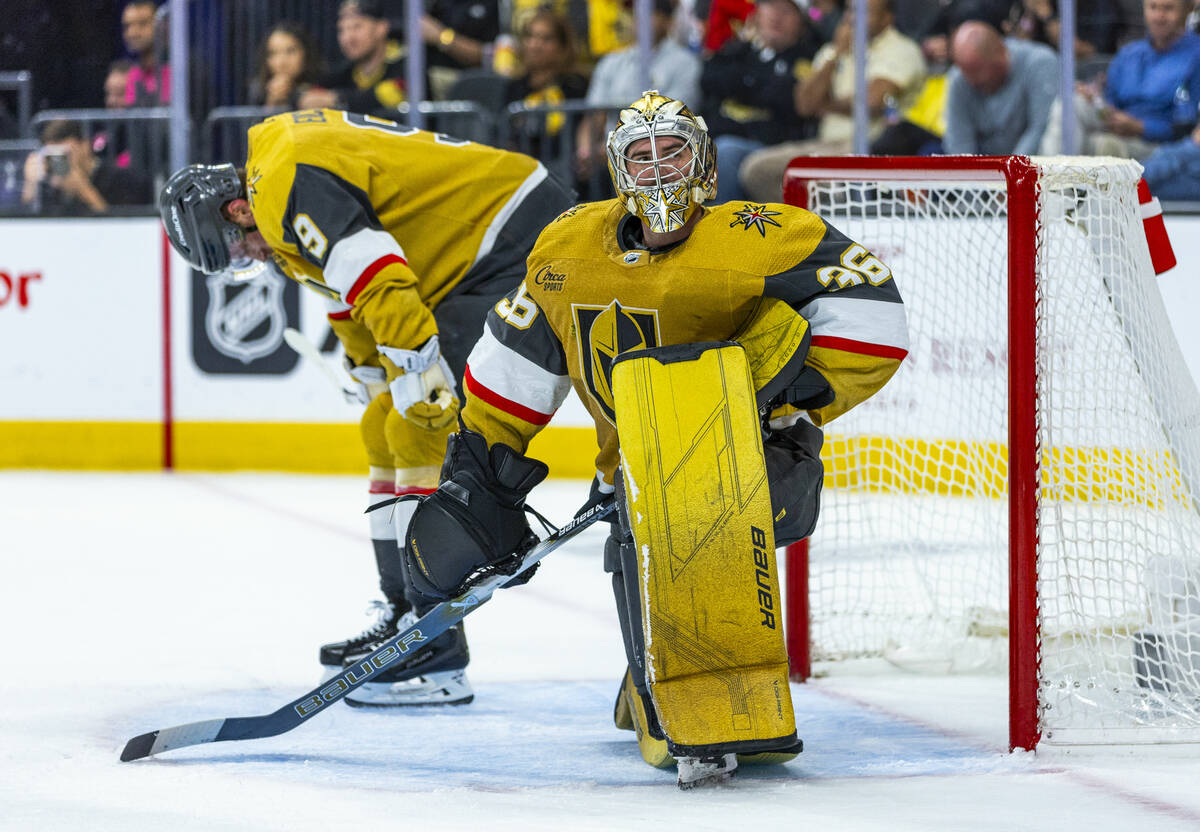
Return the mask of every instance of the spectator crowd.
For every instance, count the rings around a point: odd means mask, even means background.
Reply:
[[[1131,157],[1143,163],[1152,190],[1165,199],[1200,200],[1200,38],[1195,0],[1076,0],[1074,130],[1064,132],[1060,77],[1058,8],[1055,0],[864,0],[867,34],[866,81],[870,152],[890,155],[1071,153]],[[684,101],[705,117],[718,150],[718,200],[779,201],[783,171],[791,157],[851,153],[855,80],[852,13],[835,0],[652,0],[650,86]],[[494,140],[557,164],[589,198],[604,197],[591,186],[605,182],[603,140],[616,109],[640,95],[644,76],[629,0],[429,0],[419,33],[425,49],[425,99],[473,102],[502,125]],[[258,46],[225,68],[241,90],[234,102],[279,110],[331,106],[388,118],[409,101],[404,4],[398,0],[329,0],[326,31],[312,29],[313,19],[260,21]],[[148,203],[155,175],[120,131],[87,129],[61,120],[41,121],[41,148],[24,159],[20,204],[48,213],[105,213],[115,205]],[[120,10],[119,37],[106,78],[96,80],[96,102],[111,112],[169,104],[174,83],[204,83],[206,55],[193,55],[187,73],[173,73],[167,50],[167,7],[152,0],[127,0]],[[1062,136],[1075,136],[1076,147],[1062,148]]]

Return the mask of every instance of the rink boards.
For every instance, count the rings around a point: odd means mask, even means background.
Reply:
[[[155,469],[167,462],[179,469],[232,470],[243,469],[354,473],[365,466],[357,429],[359,406],[347,404],[321,371],[298,357],[281,339],[285,326],[301,329],[335,367],[341,357],[327,325],[321,298],[274,274],[264,273],[243,284],[193,273],[167,247],[157,221],[151,217],[92,220],[11,219],[0,222],[0,404],[0,468]],[[591,476],[595,446],[588,416],[574,394],[536,441],[531,452],[547,460],[556,476]],[[1200,261],[1200,217],[1168,217],[1167,225],[1181,265],[1160,280],[1168,308],[1176,315],[1200,302],[1200,288],[1185,279],[1190,265]],[[1200,333],[1176,320],[1176,332],[1195,377],[1200,369]]]

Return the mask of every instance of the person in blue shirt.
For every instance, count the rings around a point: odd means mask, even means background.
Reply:
[[[1109,65],[1102,89],[1095,84],[1080,85],[1076,103],[1083,152],[1144,160],[1162,143],[1178,140],[1190,132],[1197,120],[1197,104],[1200,100],[1200,36],[1185,30],[1190,3],[1185,0],[1143,0],[1147,38],[1123,46]]]
[[[1176,142],[1165,144],[1157,148],[1145,162],[1144,176],[1152,194],[1160,199],[1173,200],[1200,201],[1200,127],[1196,127],[1190,135]]]

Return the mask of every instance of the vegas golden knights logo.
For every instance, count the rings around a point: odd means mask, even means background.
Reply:
[[[615,299],[606,307],[574,304],[572,308],[579,345],[582,377],[592,397],[600,406],[607,419],[615,425],[615,417],[612,390],[612,364],[617,355],[628,350],[660,346],[657,310],[623,307]]]

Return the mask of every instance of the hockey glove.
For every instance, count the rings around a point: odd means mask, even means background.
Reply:
[[[407,350],[380,345],[377,350],[401,371],[389,384],[395,409],[407,419],[430,431],[438,431],[452,424],[457,417],[459,403],[451,369],[441,353],[438,337],[433,336],[417,350]]]
[[[389,390],[386,380],[386,373],[383,368],[365,365],[357,365],[347,356],[343,356],[343,362],[344,368],[353,380],[353,385],[342,390],[347,403],[367,405],[379,394]]]
[[[480,572],[512,573],[519,566],[521,555],[538,541],[525,519],[524,500],[529,491],[548,475],[546,464],[530,458],[499,442],[489,449],[484,436],[464,428],[449,437],[440,488],[419,502],[405,534],[404,556],[410,587],[427,601],[442,601],[461,593]]]

